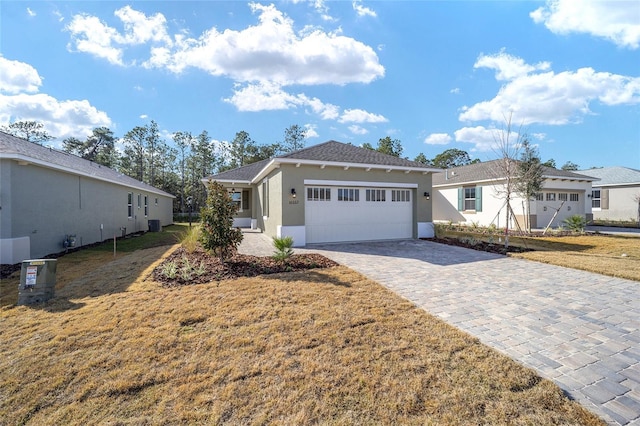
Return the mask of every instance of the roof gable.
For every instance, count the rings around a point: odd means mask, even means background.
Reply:
[[[174,198],[174,196],[164,191],[125,175],[107,167],[82,158],[75,155],[37,144],[0,131],[0,158],[6,158],[38,165],[47,168],[55,169],[63,172],[83,176],[153,193]]]

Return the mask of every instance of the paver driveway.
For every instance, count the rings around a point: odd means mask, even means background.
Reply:
[[[419,240],[319,245],[298,252],[311,251],[320,253],[369,277],[451,324],[477,337],[484,343],[497,349],[555,382],[572,397],[612,424],[640,424],[640,283],[612,277]],[[261,234],[250,234],[243,244],[267,251],[261,254],[271,255],[270,241]]]

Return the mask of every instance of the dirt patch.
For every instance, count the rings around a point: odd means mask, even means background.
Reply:
[[[254,277],[260,275],[300,271],[338,266],[337,263],[319,254],[295,254],[283,261],[278,261],[271,257],[263,257],[241,254],[236,254],[225,262],[201,249],[197,249],[192,252],[188,252],[181,247],[176,250],[154,269],[152,278],[166,286],[175,286],[204,283],[246,277]]]

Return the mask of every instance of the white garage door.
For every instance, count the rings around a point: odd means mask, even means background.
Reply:
[[[305,217],[306,243],[312,243],[413,238],[413,209],[412,190],[404,188],[340,187],[330,186],[307,186],[305,192]]]

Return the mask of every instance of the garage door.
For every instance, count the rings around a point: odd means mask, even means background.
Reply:
[[[306,243],[312,243],[412,238],[413,234],[413,209],[412,190],[404,188],[346,187],[324,186],[307,186],[305,192],[305,217]]]

